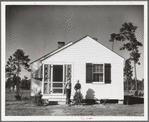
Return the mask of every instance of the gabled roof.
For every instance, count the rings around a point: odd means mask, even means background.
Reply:
[[[94,39],[95,41],[99,43],[105,47],[109,50],[121,57],[121,58],[126,59],[120,55],[109,48],[103,44]],[[90,38],[91,38],[91,37],[90,36]]]
[[[41,61],[45,59],[45,58],[50,56],[56,53],[57,52],[58,52],[62,50],[70,45],[74,44],[72,43],[74,42],[70,42],[68,43],[64,46],[53,51],[49,53],[48,53],[45,55],[30,63],[31,64],[39,60],[41,60]]]
[[[91,38],[90,36],[86,35],[86,36],[74,42],[70,42],[66,44],[66,45],[51,52],[45,55],[30,63],[31,64],[39,60],[42,61],[57,53],[65,49],[78,42],[87,37],[90,37]],[[108,49],[116,54],[124,59],[125,58],[120,55],[116,53],[101,43],[96,40],[92,38],[93,40],[94,40],[102,45]]]

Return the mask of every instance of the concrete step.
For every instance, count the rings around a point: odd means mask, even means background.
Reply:
[[[52,95],[54,96],[50,95],[52,96],[48,95],[45,95],[41,98],[46,100],[46,102],[50,102],[48,103],[53,105],[62,104],[66,104],[66,96],[62,95],[63,96],[59,96],[55,95],[56,96]]]
[[[58,99],[54,98],[55,99],[49,98],[48,101],[66,101],[66,99],[62,99],[56,98]]]
[[[66,101],[49,101],[48,105],[59,105],[57,104],[62,105],[66,104]]]
[[[45,99],[66,99],[66,95],[43,95],[42,98]]]

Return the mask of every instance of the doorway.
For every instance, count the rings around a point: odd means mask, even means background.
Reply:
[[[63,78],[64,74],[63,76],[63,65],[53,65],[53,72],[52,77],[53,75],[52,84],[52,93],[55,94],[62,94],[63,92],[63,87],[64,83]]]
[[[44,80],[43,86],[44,84],[43,89],[43,94],[56,95],[61,95],[65,94],[64,89],[65,82],[66,82],[69,77],[71,80],[72,70],[72,65],[70,64],[44,64],[44,75],[43,82]]]

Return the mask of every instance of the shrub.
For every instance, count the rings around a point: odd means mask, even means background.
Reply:
[[[81,92],[77,92],[76,90],[76,93],[75,93],[73,101],[75,105],[81,104],[83,101],[83,94],[82,96]]]
[[[16,100],[21,100],[21,96],[17,94],[18,95],[15,95]]]
[[[31,99],[27,97],[22,97],[23,102],[24,101],[27,101]]]
[[[34,100],[35,105],[42,106],[44,103],[42,97],[41,91],[39,91],[36,95],[35,93]]]

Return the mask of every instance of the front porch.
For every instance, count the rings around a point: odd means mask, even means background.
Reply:
[[[48,62],[44,62],[33,74],[32,72],[32,77],[34,82],[32,84],[36,83],[37,82],[35,81],[40,82],[41,86],[40,89],[42,93],[43,97],[42,98],[47,100],[51,102],[57,102],[59,104],[65,104],[66,102],[66,95],[64,91],[65,81],[66,83],[67,79],[71,79],[72,84],[73,84],[72,79],[72,63],[64,63],[56,62],[58,63]]]

